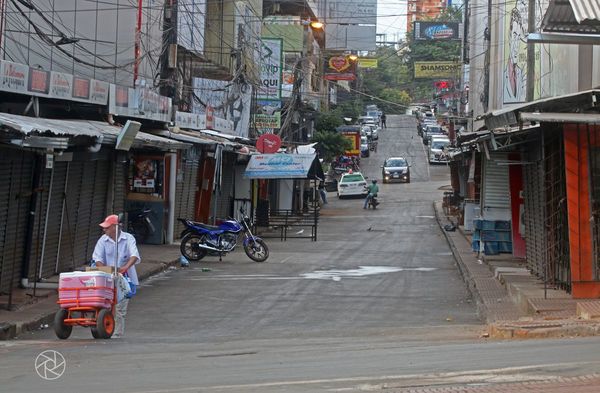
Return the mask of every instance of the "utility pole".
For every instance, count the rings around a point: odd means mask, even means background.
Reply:
[[[526,89],[526,101],[530,102],[534,100],[535,84],[535,43],[528,41],[526,49],[527,51],[527,66]],[[536,28],[535,23],[535,10],[536,2],[533,0],[528,0],[528,34],[535,33]]]
[[[176,0],[169,0],[165,5],[164,13],[163,32],[163,51],[160,57],[160,93],[161,95],[173,98],[173,105],[176,110],[179,102],[176,92],[177,92],[177,5]]]

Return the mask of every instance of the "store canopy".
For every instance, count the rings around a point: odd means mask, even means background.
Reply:
[[[484,115],[483,118],[488,129],[492,130],[509,126],[516,126],[526,120],[521,114],[533,116],[533,113],[542,113],[551,114],[553,121],[562,122],[593,123],[597,121],[597,116],[590,116],[584,114],[599,114],[598,103],[600,100],[600,90],[595,89],[563,95],[545,98],[534,101],[508,106],[502,109],[490,112]]]
[[[320,163],[315,154],[291,154],[277,153],[275,154],[262,154],[252,155],[244,173],[244,177],[250,179],[315,179],[320,180],[324,179],[324,174]]]
[[[41,137],[54,138],[59,137],[66,138],[67,143],[61,146],[64,150],[76,140],[88,145],[99,143],[106,145],[115,145],[122,127],[99,121],[60,119],[38,118],[5,113],[0,113],[0,130],[5,132],[9,138],[15,136],[26,139]],[[133,143],[133,148],[156,148],[166,150],[189,148],[190,144],[142,132],[138,132]],[[82,137],[89,138],[82,142]]]

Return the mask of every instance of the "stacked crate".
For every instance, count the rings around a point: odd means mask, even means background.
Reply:
[[[511,225],[511,221],[475,219],[473,222],[474,224],[474,230],[472,240],[472,249],[477,252],[482,251],[486,255],[496,255],[502,253],[512,253],[512,246]]]

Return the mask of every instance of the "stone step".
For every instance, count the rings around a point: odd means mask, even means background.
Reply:
[[[577,302],[576,315],[580,318],[586,320],[596,320],[600,319],[600,300],[593,301]]]

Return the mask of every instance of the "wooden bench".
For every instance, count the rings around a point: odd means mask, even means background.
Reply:
[[[264,222],[261,226],[254,224],[254,231],[263,238],[280,238],[281,241],[294,238],[300,238],[311,239],[311,241],[317,241],[317,230],[320,212],[318,208],[302,213],[289,210],[284,210],[270,211],[268,218],[268,227]]]

